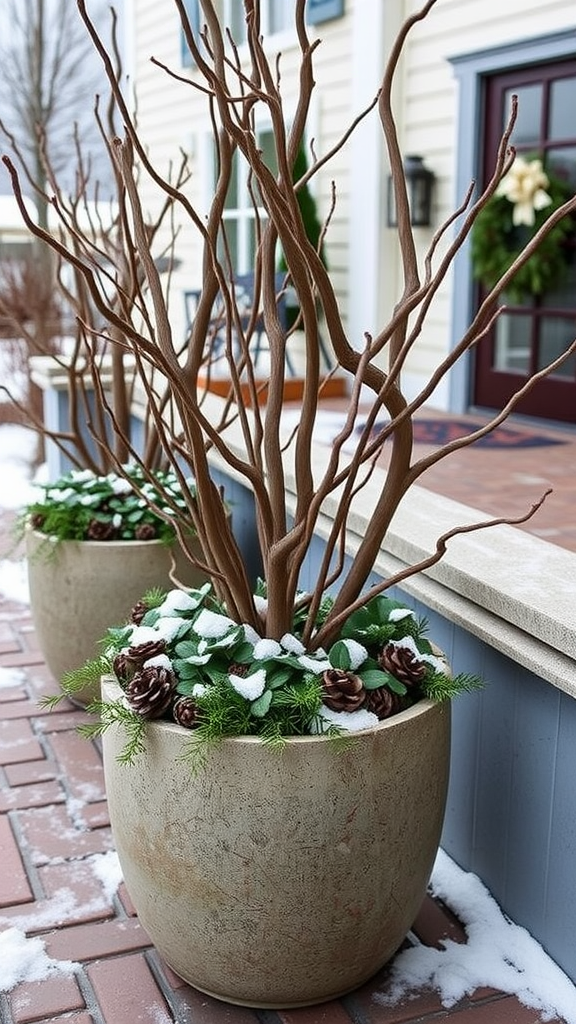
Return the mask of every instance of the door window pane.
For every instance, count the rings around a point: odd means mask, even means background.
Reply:
[[[506,90],[505,94],[504,115],[503,125],[507,123],[510,114],[512,97],[515,93],[518,97],[518,114],[511,140],[512,144],[524,147],[538,144],[540,140],[543,90],[542,85],[537,83]]]
[[[576,147],[566,147],[550,149],[547,154],[547,165],[553,172],[559,178],[576,188]]]
[[[540,341],[538,356],[538,367],[539,371],[562,354],[574,339],[576,331],[574,318],[548,317],[543,317],[541,323]],[[574,380],[576,376],[576,360],[575,356],[570,356],[554,373],[554,377],[561,377],[565,379]]]
[[[567,264],[565,276],[556,288],[547,292],[542,296],[541,305],[546,308],[567,309],[574,310],[576,295],[576,250],[566,247]],[[576,316],[574,319],[574,330],[576,334]]]
[[[557,79],[551,83],[550,106],[550,121],[549,134],[552,139],[573,138],[575,131],[576,91],[576,77]]]
[[[503,314],[496,323],[496,331],[493,369],[497,371],[528,374],[530,366],[531,317],[527,315],[514,315]]]

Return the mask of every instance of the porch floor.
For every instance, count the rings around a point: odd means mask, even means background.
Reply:
[[[489,446],[476,444],[455,452],[425,472],[418,481],[419,486],[484,512],[490,517],[523,516],[550,487],[552,492],[531,520],[517,527],[541,538],[573,552],[576,548],[576,425],[551,425],[512,416],[502,427],[503,431],[513,430],[515,439],[510,446],[499,445]],[[479,425],[488,421],[487,413],[452,416],[424,407],[416,416],[416,423],[423,420],[432,425],[445,424]],[[319,425],[319,438],[326,443],[337,434],[337,426],[329,427],[329,416],[347,413],[348,399],[330,399],[322,404],[322,414],[327,420],[327,426]],[[427,455],[437,447],[430,432],[430,440],[415,442],[412,463]],[[384,465],[388,458],[386,445],[379,460]],[[299,412],[299,407],[294,405],[294,413]]]
[[[160,959],[135,914],[123,885],[107,898],[86,865],[88,856],[113,850],[99,750],[76,735],[75,728],[87,716],[69,704],[48,715],[37,706],[38,698],[56,688],[36,643],[28,606],[0,596],[0,666],[14,671],[14,685],[0,687],[0,933],[11,927],[42,938],[49,958],[77,962],[77,972],[19,984],[0,998],[0,1019],[6,1024],[65,1022],[75,1024],[329,1024],[411,1024],[450,1020],[454,1024],[538,1024],[539,1012],[522,1005],[515,996],[483,987],[447,1010],[436,992],[420,989],[410,998],[385,1007],[373,997],[386,991],[388,968],[346,998],[311,1008],[267,1011],[231,1006],[201,994],[178,979]],[[423,482],[431,489],[495,515],[522,513],[550,483],[555,491],[539,514],[525,529],[576,552],[575,498],[576,432],[538,427],[538,433],[560,434],[564,443],[546,447],[499,450],[478,448],[454,454],[445,464],[430,471]],[[466,943],[464,927],[442,903],[427,897],[412,931],[424,945],[437,946],[443,937]],[[0,559],[17,556],[9,553],[12,513],[0,512]],[[73,910],[63,908],[61,890],[67,889]],[[0,991],[4,966],[0,956]]]

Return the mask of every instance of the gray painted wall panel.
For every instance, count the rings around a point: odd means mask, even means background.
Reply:
[[[515,684],[515,730],[511,742],[510,760],[512,768],[509,835],[506,868],[506,882],[504,899],[509,906],[520,907],[526,902],[526,896],[530,894],[532,924],[541,929],[544,918],[548,856],[551,831],[551,811],[554,791],[560,693],[540,686],[537,681],[526,677]]]
[[[541,942],[576,983],[576,790],[575,779],[576,757],[576,702],[564,694],[560,694],[560,706],[558,740],[558,754],[556,758],[551,821],[551,836],[548,853],[548,869],[545,910]]]

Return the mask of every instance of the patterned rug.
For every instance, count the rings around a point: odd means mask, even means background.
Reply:
[[[435,446],[442,446],[482,427],[484,423],[453,419],[421,419],[414,422],[414,443]],[[547,446],[567,443],[564,439],[525,430],[520,430],[507,426],[500,426],[474,443],[478,447],[502,449],[507,448],[520,448]],[[376,424],[374,429],[376,433],[385,426]],[[363,427],[358,427],[356,433],[360,433]]]

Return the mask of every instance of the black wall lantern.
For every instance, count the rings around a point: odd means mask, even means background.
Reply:
[[[410,223],[416,227],[426,227],[431,225],[432,196],[435,174],[425,167],[421,156],[411,155],[405,157],[403,163],[410,213]],[[387,206],[387,223],[389,227],[397,227],[397,211],[392,177],[388,176]]]

